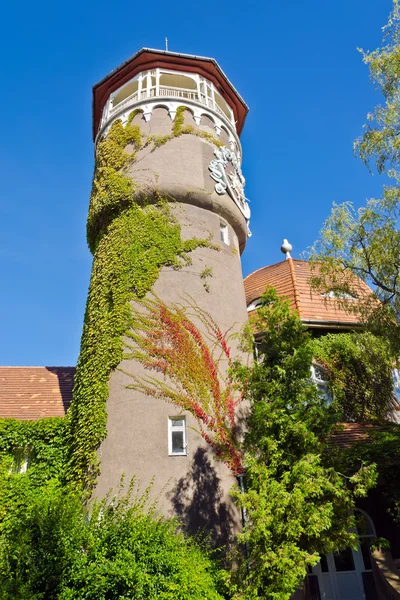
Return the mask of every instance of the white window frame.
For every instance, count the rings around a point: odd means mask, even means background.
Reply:
[[[187,430],[186,417],[183,415],[176,415],[168,418],[168,450],[169,456],[187,456],[188,452],[187,434]],[[172,432],[183,432],[184,448],[182,452],[173,452],[172,439]],[[173,422],[177,420],[183,421],[183,425],[179,426],[173,426]]]
[[[348,578],[352,574],[358,583],[359,593],[356,598],[365,597],[365,590],[362,575],[363,572],[372,572],[365,565],[361,547],[361,541],[376,538],[376,533],[374,524],[370,516],[363,510],[356,508],[354,512],[358,512],[362,514],[369,524],[371,528],[371,533],[367,534],[360,534],[357,530],[353,530],[357,535],[358,540],[357,547],[351,549],[354,566],[354,570],[348,571],[337,571],[335,563],[334,554],[330,553],[326,555],[326,562],[328,569],[327,571],[322,571],[321,562],[312,567],[312,573],[318,576],[318,580],[321,596],[321,598],[334,599],[341,597],[339,583],[339,578],[343,576]]]
[[[220,241],[224,243],[224,244],[228,246],[230,245],[229,234],[228,226],[225,222],[224,224],[221,220],[220,225]]]

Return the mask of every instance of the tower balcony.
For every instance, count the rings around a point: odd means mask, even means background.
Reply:
[[[164,102],[169,109],[172,119],[176,111],[177,102],[193,107],[195,120],[200,120],[201,114],[212,114],[217,134],[223,125],[232,134],[237,137],[235,120],[232,108],[223,97],[223,88],[219,91],[212,82],[196,73],[174,71],[166,69],[157,68],[153,70],[140,72],[124,85],[112,92],[104,106],[99,130],[103,130],[116,118],[124,117],[126,111],[139,107],[143,108],[144,118],[149,121],[154,105]]]

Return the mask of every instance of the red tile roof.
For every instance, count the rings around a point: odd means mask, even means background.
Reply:
[[[15,418],[21,420],[35,420],[45,417],[64,416],[72,400],[73,380],[75,372],[75,367],[0,367],[0,418]]]
[[[292,309],[296,309],[304,322],[324,322],[350,324],[358,323],[359,319],[356,314],[347,311],[340,307],[336,299],[323,296],[319,293],[311,290],[310,279],[313,274],[309,262],[290,258],[279,263],[259,269],[246,277],[244,283],[247,305],[261,296],[267,286],[275,287],[279,296],[283,296],[289,300]],[[372,291],[363,281],[357,280],[358,295],[369,295]]]
[[[372,425],[355,423],[342,423],[335,433],[331,434],[329,441],[340,447],[342,449],[346,449],[350,447],[354,444],[361,441],[366,442],[371,441],[369,433],[377,428]]]

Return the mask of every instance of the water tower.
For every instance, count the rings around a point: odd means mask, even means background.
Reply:
[[[124,127],[138,125],[145,142],[126,171],[133,183],[133,193],[137,198],[162,196],[173,199],[172,212],[180,224],[183,238],[207,238],[219,246],[219,251],[205,247],[193,250],[191,263],[178,270],[164,266],[152,290],[167,303],[180,301],[188,293],[201,308],[209,312],[224,331],[234,324],[237,330],[247,319],[247,315],[240,259],[250,233],[249,226],[250,211],[244,193],[244,180],[241,169],[242,155],[239,138],[248,109],[245,103],[214,59],[143,48],[93,87],[93,135],[97,157],[101,140],[106,140],[116,122]],[[213,521],[224,527],[224,518],[238,520],[232,510],[228,492],[234,481],[226,467],[216,461],[200,437],[191,427],[195,424],[191,416],[162,401],[142,396],[126,386],[130,381],[119,369],[113,369],[108,380],[107,419],[107,435],[98,449],[101,469],[95,494],[102,496],[117,485],[122,473],[129,477],[135,474],[144,487],[153,475],[155,479],[153,493],[158,493],[167,485],[161,496],[160,502],[166,514],[178,513],[195,527]],[[94,255],[92,281],[100,274],[97,249],[104,236],[125,208],[123,197],[119,205],[115,204],[110,220],[102,225],[100,216],[91,235]],[[77,376],[80,387],[87,385],[79,377],[79,369],[87,368],[85,361],[91,361],[90,353],[80,353]],[[168,138],[168,142],[156,144],[150,140]],[[97,300],[89,295],[88,307]],[[129,364],[129,371],[135,370],[135,364]],[[74,434],[79,437],[79,423]],[[207,272],[207,282],[201,275]]]

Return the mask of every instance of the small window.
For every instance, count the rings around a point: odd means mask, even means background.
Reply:
[[[178,417],[170,417],[169,420],[168,442],[169,448],[169,455],[187,455],[187,440],[186,419],[183,415]]]
[[[223,243],[227,245],[229,245],[229,235],[228,228],[227,224],[221,223],[220,224],[220,238]]]

